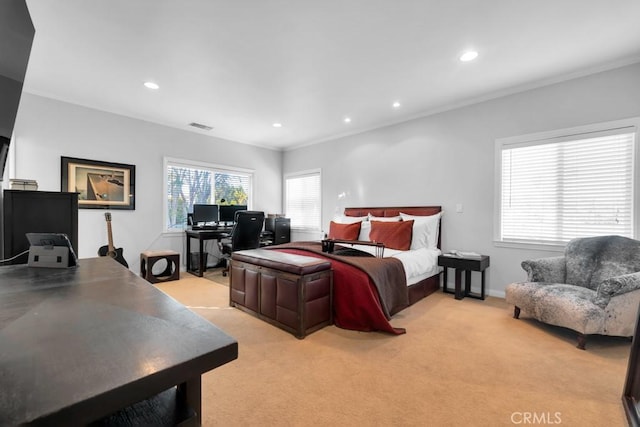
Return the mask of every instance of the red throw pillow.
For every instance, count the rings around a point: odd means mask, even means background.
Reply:
[[[378,242],[383,243],[386,247],[399,250],[409,250],[411,245],[413,220],[407,221],[391,222],[371,221],[371,231],[369,237],[372,242]]]
[[[329,239],[357,240],[360,232],[361,222],[358,222],[350,224],[343,224],[332,221],[330,222]]]

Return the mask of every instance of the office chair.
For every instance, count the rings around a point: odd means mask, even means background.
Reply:
[[[234,219],[234,224],[232,229],[230,238],[220,242],[220,250],[225,260],[225,266],[222,272],[223,276],[226,276],[229,269],[229,261],[233,252],[238,250],[255,249],[260,247],[260,237],[263,227],[265,217],[264,212],[258,211],[236,211]]]

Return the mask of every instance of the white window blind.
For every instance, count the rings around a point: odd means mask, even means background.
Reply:
[[[629,127],[535,141],[501,145],[501,206],[500,240],[521,242],[558,244],[566,242],[573,238],[612,234],[633,237],[633,192],[635,127]]]
[[[321,230],[321,179],[319,171],[314,171],[287,176],[285,180],[285,212],[287,217],[291,219],[291,228]]]
[[[249,205],[252,183],[252,173],[248,171],[229,168],[184,160],[166,159],[165,164],[166,189],[165,196],[165,222],[167,231],[180,231],[187,228],[187,213],[193,213],[193,204],[218,204]]]

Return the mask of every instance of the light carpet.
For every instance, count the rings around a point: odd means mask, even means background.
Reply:
[[[229,289],[224,278],[216,271],[201,279],[183,272],[181,280],[159,284],[159,288],[217,326],[239,342],[239,359],[203,375],[203,426],[506,426],[510,425],[625,426],[626,420],[621,401],[630,347],[629,339],[597,336],[588,338],[586,351],[575,349],[575,333],[524,318],[519,320],[511,318],[511,310],[502,299],[490,297],[483,301],[473,299],[455,300],[450,294],[436,293],[397,314],[390,323],[407,329],[407,333],[399,336],[343,330],[334,326],[326,327],[299,340],[292,335],[228,305]]]

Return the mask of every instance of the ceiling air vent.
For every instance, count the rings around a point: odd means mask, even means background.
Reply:
[[[213,129],[214,128],[203,124],[193,122],[188,125],[190,126],[201,129],[207,131],[209,131]]]

